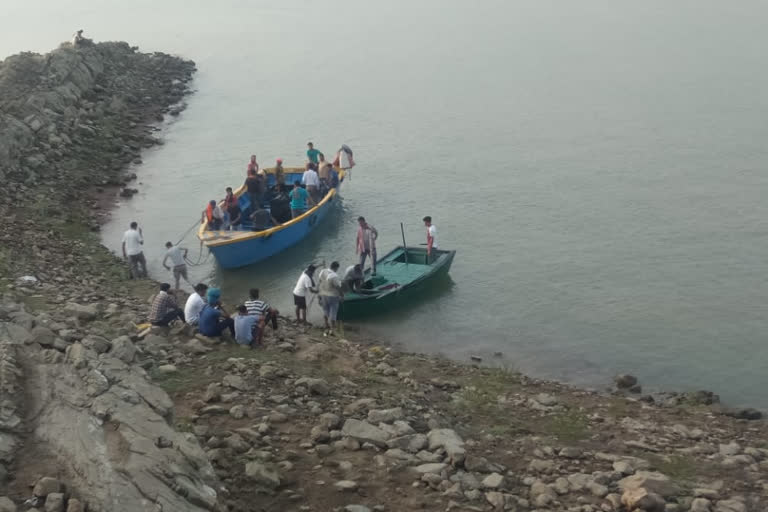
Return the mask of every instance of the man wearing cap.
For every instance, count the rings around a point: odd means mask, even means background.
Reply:
[[[233,338],[235,337],[234,321],[226,311],[222,307],[220,301],[220,290],[217,288],[210,288],[207,292],[208,303],[205,305],[200,313],[198,324],[198,328],[201,334],[210,337],[216,337],[221,336],[222,332],[228,328]]]

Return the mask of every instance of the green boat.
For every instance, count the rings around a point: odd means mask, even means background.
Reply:
[[[456,251],[432,250],[431,261],[427,261],[426,248],[399,246],[377,260],[377,272],[374,276],[369,268],[365,273],[364,285],[359,292],[347,292],[339,309],[338,318],[345,320],[354,319],[379,313],[393,308],[402,303],[404,299],[417,295],[437,279],[447,275],[453,261]]]

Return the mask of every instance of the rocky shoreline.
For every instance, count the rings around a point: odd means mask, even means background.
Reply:
[[[125,43],[101,43],[76,49],[66,45],[45,56],[27,54],[11,57],[0,65],[0,181],[0,210],[8,220],[0,229],[0,512],[15,511],[343,511],[350,512],[415,510],[621,512],[643,511],[762,512],[768,505],[768,429],[756,411],[723,409],[711,393],[668,395],[659,399],[636,393],[605,395],[529,378],[504,369],[469,366],[422,355],[397,352],[366,340],[327,338],[318,329],[297,327],[283,317],[278,331],[267,330],[265,349],[249,350],[194,334],[185,328],[137,330],[146,319],[153,282],[128,280],[124,265],[101,246],[95,232],[116,189],[131,182],[126,166],[139,160],[141,149],[158,143],[152,123],[180,111],[195,64],[166,54],[142,54]],[[628,390],[637,384],[627,377],[617,383]]]

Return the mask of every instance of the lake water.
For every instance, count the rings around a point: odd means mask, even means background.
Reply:
[[[363,214],[380,231],[380,252],[400,242],[399,222],[404,222],[409,243],[423,242],[422,216],[430,214],[438,227],[441,246],[458,250],[450,284],[416,307],[360,326],[411,350],[439,352],[461,360],[503,352],[505,363],[536,375],[602,388],[616,372],[636,373],[647,389],[713,389],[732,403],[768,407],[768,341],[766,263],[768,252],[768,131],[767,4],[759,0],[647,2],[525,0],[505,1],[390,0],[386,2],[265,0],[180,1],[6,0],[0,26],[0,48],[5,55],[23,50],[47,51],[80,27],[96,39],[119,39],[194,59],[200,68],[188,109],[165,129],[165,146],[148,152],[138,168],[141,194],[120,206],[104,232],[106,245],[117,250],[123,229],[134,219],[143,224],[152,275],[161,280],[163,242],[175,239],[196,221],[205,202],[242,181],[247,157],[255,152],[263,166],[282,156],[288,165],[302,164],[307,140],[331,155],[343,142],[353,147],[359,165],[343,188],[343,204],[312,239],[260,266],[226,273],[210,265],[193,269],[194,280],[210,279],[224,286],[224,300],[235,303],[253,285],[285,313],[291,312],[291,289],[303,266],[312,261],[339,259],[344,266],[354,260],[355,217]],[[191,236],[185,243],[196,256],[198,245]]]

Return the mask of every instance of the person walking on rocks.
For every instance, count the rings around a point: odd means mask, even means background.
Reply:
[[[360,265],[364,270],[365,266],[366,257],[370,256],[372,267],[372,275],[376,275],[376,242],[378,235],[377,230],[366,222],[365,218],[361,216],[358,219],[359,226],[357,235],[356,250],[360,257]]]
[[[313,277],[316,266],[310,264],[305,271],[301,275],[293,291],[293,295],[295,307],[296,319],[297,323],[301,323],[306,324],[307,308],[306,296],[312,293],[317,293]]]
[[[163,282],[160,286],[160,290],[155,297],[152,304],[149,319],[150,323],[155,326],[168,326],[170,322],[177,318],[185,322],[184,314],[178,306],[175,297],[170,290],[170,284]]]
[[[169,240],[165,245],[167,250],[162,264],[166,270],[172,270],[175,281],[175,289],[180,290],[180,278],[183,277],[186,282],[191,285],[188,279],[187,272],[187,267],[185,261],[188,253],[188,249],[175,246]],[[166,262],[170,258],[173,265],[172,269]]]
[[[146,260],[143,253],[142,246],[144,242],[142,230],[138,226],[136,221],[130,223],[130,228],[124,234],[122,240],[122,251],[124,259],[128,261],[130,270],[131,278],[135,279],[147,276]]]

